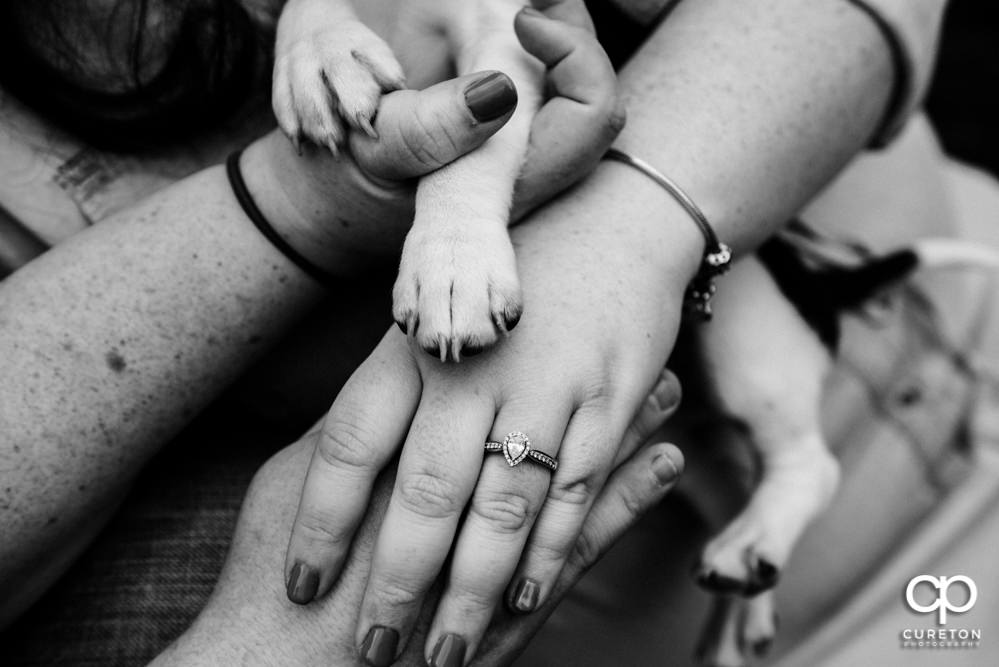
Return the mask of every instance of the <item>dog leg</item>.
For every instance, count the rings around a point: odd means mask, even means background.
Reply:
[[[738,596],[719,594],[714,595],[712,605],[700,636],[695,656],[698,662],[706,667],[744,667],[748,662],[747,657],[751,655],[756,658],[763,658],[769,650],[777,629],[777,620],[774,608],[774,597],[771,590],[749,599]]]
[[[298,146],[303,138],[327,148],[337,156],[346,138],[343,122],[374,137],[373,121],[382,93],[404,87],[403,70],[386,43],[358,20],[348,0],[289,0],[278,23],[272,96],[272,104],[279,127]]]
[[[518,89],[518,108],[506,126],[477,150],[421,179],[417,190],[415,221],[404,245],[398,278],[393,292],[395,320],[414,337],[423,349],[443,360],[460,360],[489,346],[519,321],[522,305],[514,252],[507,231],[512,194],[527,148],[531,121],[541,101],[542,66],[521,48],[512,29],[514,17],[523,4],[506,0],[471,3],[453,29],[452,40],[456,45],[461,73],[494,69],[506,73]]]
[[[728,592],[739,591],[750,595],[773,586],[802,532],[831,499],[838,484],[838,464],[827,448],[820,429],[819,412],[822,387],[831,362],[830,354],[776,286],[769,274],[755,258],[746,258],[736,266],[718,294],[713,322],[703,327],[699,336],[708,373],[722,410],[742,421],[761,458],[761,479],[746,508],[704,549],[698,580],[705,588]]]

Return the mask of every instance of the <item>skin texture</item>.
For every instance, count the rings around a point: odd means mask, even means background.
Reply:
[[[704,0],[681,5],[623,74],[632,120],[620,144],[679,176],[715,223],[721,235],[739,250],[750,248],[812,195],[865,142],[884,103],[879,94],[888,88],[889,68],[880,38],[862,15],[833,3],[818,8],[802,1],[743,3]],[[608,337],[612,322],[628,321],[637,312],[641,326],[668,321],[654,336],[623,352],[622,368],[642,370],[606,391],[616,392],[611,420],[621,428],[654,379],[655,360],[665,360],[678,317],[680,288],[694,271],[700,242],[683,213],[640,175],[618,165],[605,165],[581,188],[548,209],[537,219],[556,223],[518,232],[521,254],[533,264],[530,282],[547,278],[547,271],[582,270],[576,263],[599,260],[605,251],[638,259],[592,279],[608,281],[598,294],[586,291],[587,282],[563,294],[542,294],[560,303],[560,312],[591,313],[585,329],[568,341],[540,336],[530,341],[535,359],[556,347],[563,382],[558,387],[585,396],[590,383],[605,387],[601,381],[579,376],[593,370],[575,362],[601,357],[607,346],[629,345]],[[164,342],[168,349],[204,353],[180,370],[183,377],[142,374],[149,386],[120,386],[99,373],[99,389],[44,397],[29,408],[22,400],[3,417],[22,430],[10,431],[4,451],[20,479],[23,467],[36,460],[63,463],[65,470],[56,469],[57,481],[98,478],[93,465],[70,468],[60,453],[39,448],[36,459],[13,457],[11,442],[50,442],[36,433],[37,415],[64,415],[68,426],[48,421],[53,434],[81,452],[100,451],[100,426],[77,396],[99,395],[113,406],[132,395],[170,396],[160,412],[135,411],[132,432],[114,422],[111,453],[100,460],[105,478],[124,479],[165,434],[187,419],[172,389],[196,386],[198,392],[212,393],[214,387],[194,384],[197,368],[220,362],[201,330]],[[103,293],[80,294],[86,289],[72,271],[53,281],[52,297],[85,298],[97,314],[121,308],[121,320],[103,320],[66,308],[65,301],[31,303],[21,294],[37,280],[43,284],[73,262],[47,261],[12,287],[3,286],[5,313],[38,312],[42,314],[3,339],[17,341],[2,355],[11,385],[24,392],[29,360],[42,356],[60,364],[70,356],[59,340],[37,340],[37,330],[85,324],[79,336],[87,342],[79,367],[59,365],[71,377],[87,377],[111,351],[104,345],[110,331],[128,323],[123,314],[133,310],[142,285],[129,270],[109,265],[102,253],[87,250],[95,237],[113,247],[111,240],[95,230],[65,252],[86,260],[99,279],[88,287],[117,284],[119,305],[105,303]],[[173,240],[158,237],[161,251],[180,239],[201,239],[204,203],[219,202],[206,210],[222,221],[227,237],[213,241],[223,246],[243,237],[241,230],[223,224],[235,215],[231,202],[217,200],[224,188],[217,171],[185,184],[201,190],[180,190],[185,201],[198,201],[198,209],[167,197],[157,211],[160,219],[143,232],[155,235],[170,227]],[[41,475],[40,489],[16,490],[30,501],[17,505],[12,515],[29,517],[21,535],[34,535],[49,508],[64,517],[68,500]],[[124,264],[159,286],[185,274],[190,253],[177,255],[182,265],[161,266],[163,254],[142,252]],[[264,243],[255,248],[250,234],[232,250],[234,267],[247,263],[239,278],[253,278],[259,259],[280,260]],[[246,157],[252,188],[269,188],[275,203],[294,189],[296,180],[254,175],[252,150]],[[334,244],[320,235],[316,259],[332,256]],[[163,221],[170,211],[189,217],[180,228]],[[295,215],[288,214],[289,231],[310,239],[307,224],[297,231]],[[66,537],[50,538],[54,553],[66,553]],[[197,287],[200,300],[208,282],[182,282],[182,291]],[[238,595],[223,600],[232,614],[244,600]],[[308,302],[312,297],[298,276],[299,299]],[[299,222],[309,220],[309,206],[296,207]],[[317,194],[308,204],[321,210],[327,200]],[[127,280],[114,280],[100,273],[121,270]],[[526,383],[514,382],[512,376],[500,379],[521,392]],[[199,395],[183,405],[187,411],[207,398]],[[152,378],[168,377],[169,389],[153,384]],[[243,360],[247,341],[230,354]],[[119,351],[126,364],[133,358],[154,359]],[[122,299],[121,284],[137,289]],[[438,381],[442,391],[451,391],[448,378]],[[44,383],[60,386],[61,378],[46,377]],[[609,225],[608,220],[627,220],[628,226]],[[101,489],[100,496],[113,498],[114,492]],[[134,228],[123,221],[111,229]],[[218,289],[233,290],[233,285],[224,281]],[[203,309],[210,323],[215,310]],[[270,511],[267,505],[256,509],[264,516]],[[249,629],[231,628],[234,637]],[[36,550],[19,558],[34,558],[41,549]],[[156,241],[141,236],[134,243]],[[280,633],[269,638],[277,647]],[[566,251],[567,240],[578,247]],[[603,463],[615,459],[602,453]],[[134,439],[119,439],[118,431]]]
[[[292,517],[318,428],[301,440],[278,454],[257,474],[245,501],[231,551],[214,595],[194,625],[154,662],[155,666],[240,664],[255,665],[351,665],[359,662],[353,640],[353,622],[367,576],[376,528],[385,511],[392,482],[391,470],[377,482],[372,504],[353,548],[352,561],[334,592],[321,602],[306,608],[294,605],[285,598],[281,580],[272,573],[279,566]],[[684,467],[682,455],[670,444],[643,445],[646,438],[676,410],[680,399],[680,385],[671,373],[665,372],[655,394],[650,395],[636,414],[621,449],[631,457],[621,464],[588,518],[585,529],[560,580],[553,603],[529,616],[504,615],[489,637],[479,665],[507,664],[553,609],[555,600],[603,553],[625,529],[669,491]],[[406,381],[407,349],[398,347],[377,370],[378,380],[398,384]],[[401,664],[426,665],[419,642],[412,642]],[[421,632],[427,631],[428,615],[421,622]]]
[[[362,367],[338,398],[325,423],[303,496],[284,572],[301,563],[320,572],[319,594],[330,587],[346,557],[346,546],[365,504],[355,498],[343,502],[343,487],[363,493],[403,443],[392,499],[372,555],[372,570],[354,638],[362,646],[373,628],[387,627],[399,632],[398,652],[406,647],[424,598],[454,543],[448,581],[424,650],[427,656],[444,633],[461,635],[472,654],[508,581],[528,578],[540,583],[540,599],[545,601],[591,503],[601,487],[628,418],[671,349],[679,322],[682,290],[695,271],[703,242],[685,213],[643,175],[618,164],[604,164],[580,188],[543,209],[513,235],[525,294],[525,318],[506,344],[454,370],[414,353],[420,378],[403,385],[421,390],[397,394],[388,412],[373,401],[377,393]],[[850,6],[833,3],[818,9],[804,2],[734,3],[716,0],[681,4],[620,75],[631,118],[617,144],[657,165],[666,165],[712,219],[719,234],[739,252],[754,246],[792,214],[868,140],[884,109],[891,73],[883,42],[868,18]],[[563,464],[552,480],[537,467],[517,469],[517,480],[495,456],[483,460],[480,442],[522,429],[546,452],[559,455]]]
[[[0,546],[0,625],[7,623],[53,582],[107,520],[134,476],[148,458],[278,340],[319,301],[323,291],[268,243],[246,219],[234,200],[221,168],[214,167],[187,178],[71,239],[21,269],[0,285],[0,369],[7,380],[0,389],[0,477],[4,503],[0,526],[5,538]],[[281,234],[316,263],[345,276],[397,250],[412,215],[412,179],[474,148],[504,124],[506,116],[487,123],[475,121],[464,101],[464,89],[476,80],[474,74],[421,92],[401,91],[383,99],[378,124],[380,140],[353,135],[351,149],[357,161],[337,161],[315,149],[300,157],[283,137],[274,132],[253,143],[243,155],[242,170],[253,196]],[[535,180],[554,168],[545,147],[566,144],[566,136],[591,136],[604,147],[614,135],[599,129],[611,125],[615,101],[612,94],[592,105],[580,104],[560,127],[539,128],[531,159],[538,171],[525,175],[521,207],[529,208],[569,181]],[[579,146],[576,179],[588,171],[602,147]],[[614,90],[612,79],[595,85],[597,90]]]

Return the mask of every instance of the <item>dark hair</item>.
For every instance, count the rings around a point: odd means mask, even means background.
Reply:
[[[0,85],[42,115],[96,145],[109,148],[131,148],[151,145],[201,130],[227,116],[248,97],[255,87],[267,84],[269,37],[259,30],[238,0],[0,0]],[[149,68],[150,53],[157,55],[155,69]]]

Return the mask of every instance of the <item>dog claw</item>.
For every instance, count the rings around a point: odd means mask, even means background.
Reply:
[[[727,594],[744,593],[747,588],[746,583],[737,579],[720,574],[713,570],[702,570],[697,574],[696,581],[702,588],[710,592],[721,594]]]
[[[362,129],[371,139],[378,140],[379,136],[368,117],[359,114],[359,115],[355,117],[355,124]]]
[[[746,587],[746,594],[750,595],[754,595],[766,590],[773,588],[779,580],[780,572],[778,568],[767,560],[759,557],[755,567],[751,568],[751,578]]]

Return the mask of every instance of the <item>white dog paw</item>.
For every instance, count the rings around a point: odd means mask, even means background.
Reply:
[[[496,343],[499,337],[515,327],[522,313],[522,302],[514,252],[504,226],[493,224],[470,224],[459,230],[442,231],[431,225],[415,224],[405,243],[399,272],[393,292],[393,316],[398,325],[418,342],[421,348],[444,361],[460,361],[462,357],[473,356]]]
[[[838,485],[839,465],[822,443],[820,436],[814,435],[797,447],[784,449],[793,453],[778,464],[764,462],[763,479],[743,511],[718,535],[707,544],[702,555],[696,578],[702,588],[719,593],[738,593],[751,596],[774,586],[794,547],[807,527],[828,504]]]
[[[381,94],[404,87],[403,71],[387,44],[361,22],[351,19],[331,20],[327,17],[317,18],[311,26],[305,16],[288,16],[289,26],[280,26],[273,81],[272,102],[279,127],[296,145],[304,138],[318,145],[327,146],[336,156],[346,139],[344,123],[371,136],[376,136],[373,124]]]

